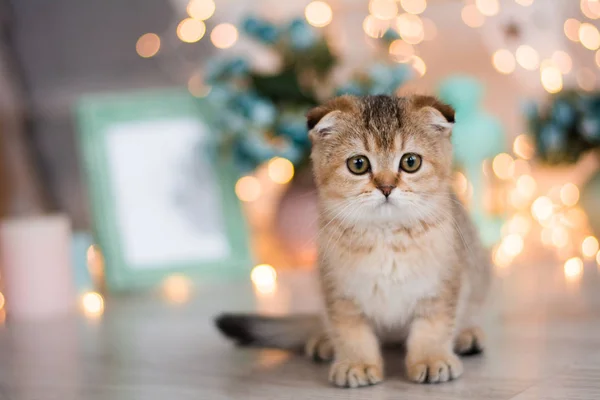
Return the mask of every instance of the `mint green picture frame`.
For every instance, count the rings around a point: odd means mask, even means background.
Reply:
[[[183,274],[192,278],[204,280],[219,280],[247,276],[252,265],[247,228],[242,210],[234,190],[237,177],[232,162],[226,154],[217,154],[213,163],[216,176],[215,181],[219,184],[224,225],[230,248],[229,256],[218,261],[186,260],[160,265],[154,264],[147,268],[133,268],[127,264],[123,249],[124,245],[118,227],[115,198],[110,173],[105,132],[111,125],[126,122],[189,118],[196,119],[211,127],[213,111],[207,101],[192,97],[188,92],[180,90],[160,90],[123,94],[90,95],[79,101],[76,110],[82,164],[89,196],[95,237],[105,259],[105,273],[107,288],[113,291],[121,291],[153,286],[171,274]]]

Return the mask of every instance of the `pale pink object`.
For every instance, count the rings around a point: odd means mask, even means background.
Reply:
[[[45,319],[69,314],[75,310],[76,302],[76,294],[72,269],[71,248],[71,229],[69,219],[61,215],[5,220],[0,223],[0,264],[6,300],[7,316],[11,319]]]

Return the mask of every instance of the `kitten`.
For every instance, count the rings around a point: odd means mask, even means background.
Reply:
[[[476,324],[476,317],[488,290],[491,275],[488,257],[480,243],[473,224],[452,190],[452,149],[450,137],[454,119],[454,110],[433,97],[416,95],[408,97],[371,96],[362,98],[342,96],[308,112],[309,135],[313,145],[311,157],[318,190],[320,213],[318,265],[326,309],[323,324],[315,317],[272,318],[242,315],[224,315],[216,321],[222,332],[244,344],[292,348],[306,344],[306,352],[315,359],[333,361],[328,378],[338,387],[357,387],[375,384],[383,380],[384,372],[380,341],[403,340],[406,346],[406,374],[414,382],[443,382],[460,377],[464,369],[457,355],[477,353],[483,350],[485,336]]]

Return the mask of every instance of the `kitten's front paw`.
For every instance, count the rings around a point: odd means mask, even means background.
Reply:
[[[381,366],[372,364],[350,362],[346,361],[337,361],[332,366],[330,370],[329,379],[330,382],[339,387],[354,388],[377,384],[383,380],[383,372]]]
[[[310,338],[306,344],[305,348],[305,352],[307,356],[316,362],[322,362],[331,361],[334,355],[334,351],[333,346],[328,336],[324,334],[315,335]]]
[[[457,378],[462,375],[463,369],[462,363],[458,357],[452,353],[443,353],[435,354],[436,353],[413,359],[409,357],[406,367],[409,380],[419,383],[437,383],[444,382]]]
[[[484,333],[479,327],[474,327],[463,329],[457,337],[455,341],[455,351],[460,355],[472,355],[481,353],[484,349],[485,341],[485,337]]]

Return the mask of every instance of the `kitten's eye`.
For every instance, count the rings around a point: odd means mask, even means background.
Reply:
[[[368,159],[366,156],[358,155],[352,157],[348,159],[346,164],[348,168],[353,174],[360,175],[367,173],[370,169],[370,164]]]
[[[402,156],[400,163],[400,168],[404,171],[408,173],[413,173],[419,170],[422,162],[421,156],[417,154],[413,153],[407,153]]]

